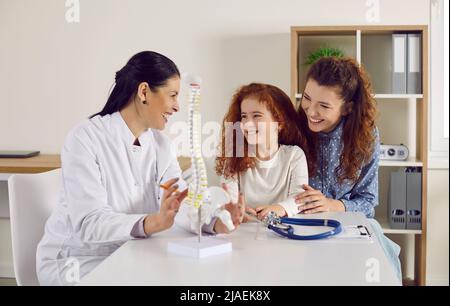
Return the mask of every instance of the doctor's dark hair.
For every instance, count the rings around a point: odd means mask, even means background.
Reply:
[[[111,93],[102,111],[91,116],[91,118],[97,115],[104,116],[119,111],[124,108],[137,92],[138,86],[143,82],[147,82],[151,91],[156,92],[158,88],[164,86],[171,77],[180,77],[180,73],[174,62],[162,54],[150,51],[145,51],[137,54],[130,58],[126,65],[116,73],[115,80],[115,84]]]

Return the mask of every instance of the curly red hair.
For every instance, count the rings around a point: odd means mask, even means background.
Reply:
[[[375,145],[375,124],[377,113],[377,109],[375,100],[372,94],[372,87],[368,75],[363,68],[352,58],[343,58],[327,57],[319,60],[312,65],[307,75],[306,80],[314,79],[320,86],[332,87],[336,89],[341,97],[344,101],[344,107],[347,111],[345,117],[345,121],[343,129],[343,151],[340,157],[340,163],[336,171],[338,179],[341,182],[346,179],[353,181],[358,180],[358,172],[364,164],[368,162],[372,156]],[[317,151],[316,134],[309,129],[306,114],[301,106],[299,110],[301,132],[306,136],[309,150],[305,152],[307,156],[310,169],[310,176],[315,175],[317,164]]]
[[[257,83],[253,83],[240,87],[233,96],[229,109],[223,120],[220,151],[221,155],[216,158],[216,173],[228,179],[234,177],[239,173],[256,166],[256,158],[249,156],[248,148],[248,144],[240,128],[231,131],[225,128],[227,123],[235,125],[241,121],[241,105],[244,99],[251,97],[256,99],[265,105],[272,115],[275,121],[279,123],[281,127],[278,137],[278,141],[280,145],[296,145],[305,150],[306,141],[300,131],[298,114],[295,109],[291,100],[282,90],[272,85]],[[239,148],[237,142],[238,137],[242,137],[244,146],[244,156],[240,158],[238,153]],[[232,152],[225,152],[226,148],[226,141],[231,142],[230,147]]]

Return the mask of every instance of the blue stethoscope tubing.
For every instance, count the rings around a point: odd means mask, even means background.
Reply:
[[[328,238],[335,235],[339,234],[342,230],[342,226],[340,222],[336,220],[316,219],[307,219],[289,218],[285,217],[280,219],[282,224],[287,224],[286,228],[284,229],[271,224],[268,225],[268,228],[280,235],[294,240],[315,240]],[[333,227],[333,229],[319,234],[311,235],[295,235],[294,228],[290,225],[315,226],[320,226]]]

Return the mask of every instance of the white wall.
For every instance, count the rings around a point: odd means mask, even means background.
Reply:
[[[80,0],[80,24],[68,24],[65,20],[65,0],[0,0],[0,88],[1,99],[0,126],[0,148],[19,149],[37,149],[47,153],[58,153],[68,129],[82,119],[97,111],[104,105],[116,71],[121,68],[132,54],[147,49],[162,52],[174,60],[182,71],[194,72],[204,77],[203,108],[204,120],[221,121],[232,93],[238,86],[251,81],[270,82],[289,92],[290,69],[290,25],[320,25],[365,24],[366,5],[364,0],[323,0],[319,1],[267,0],[215,0],[165,1],[133,0],[129,1],[111,0]],[[381,0],[381,22],[387,24],[424,24],[428,23],[428,0]],[[408,14],[398,15],[407,6]]]
[[[290,26],[295,25],[341,25],[367,24],[366,17],[368,9],[364,0],[323,0],[319,1],[299,0],[194,0],[190,1],[106,0],[80,0],[80,23],[67,23],[65,17],[66,11],[65,0],[0,0],[0,71],[5,72],[0,74],[1,111],[0,116],[0,148],[17,149],[34,149],[46,153],[58,153],[66,134],[77,122],[100,110],[106,101],[116,71],[122,67],[131,55],[142,50],[156,50],[172,58],[182,70],[197,73],[204,79],[202,112],[204,121],[221,122],[231,96],[238,86],[254,81],[271,83],[290,93]],[[428,0],[380,0],[380,24],[428,24],[429,10]],[[211,182],[216,183],[213,171],[213,160],[207,160]],[[186,113],[182,110],[172,121],[186,119]],[[398,15],[407,6],[408,14]]]
[[[182,71],[196,72],[204,79],[202,112],[204,121],[221,121],[233,92],[240,85],[253,81],[272,83],[290,93],[290,25],[342,25],[367,24],[366,17],[367,9],[365,0],[192,0],[188,1],[114,0],[81,0],[80,23],[68,24],[65,20],[65,0],[0,0],[0,149],[35,149],[45,153],[58,153],[67,132],[76,123],[101,109],[106,100],[116,72],[132,54],[142,50],[153,50],[163,53],[175,61]],[[380,24],[429,24],[429,0],[380,0]],[[446,251],[437,247],[436,265],[440,266],[442,260],[448,260],[448,232],[436,234],[447,243]],[[439,198],[432,204],[444,208],[448,206],[448,189],[442,186],[447,195],[447,203]],[[429,258],[434,258],[434,240],[430,240]],[[186,112],[182,112],[172,120],[184,120]],[[448,262],[445,276],[448,283]],[[212,160],[207,163],[212,170]],[[210,170],[212,181],[216,181]],[[448,222],[448,218],[440,222]]]
[[[449,186],[449,174],[448,170],[430,170],[428,174],[429,175],[428,184],[428,212],[427,255],[427,283],[433,285],[440,285],[449,286]]]

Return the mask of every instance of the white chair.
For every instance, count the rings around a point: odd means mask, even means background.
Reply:
[[[13,257],[13,261],[17,285],[32,286],[38,286],[39,284],[36,272],[36,252],[37,246],[43,236],[45,224],[51,213],[58,203],[60,185],[61,183],[61,170],[57,169],[52,171],[38,174],[19,174],[11,176],[8,181],[10,215]]]

